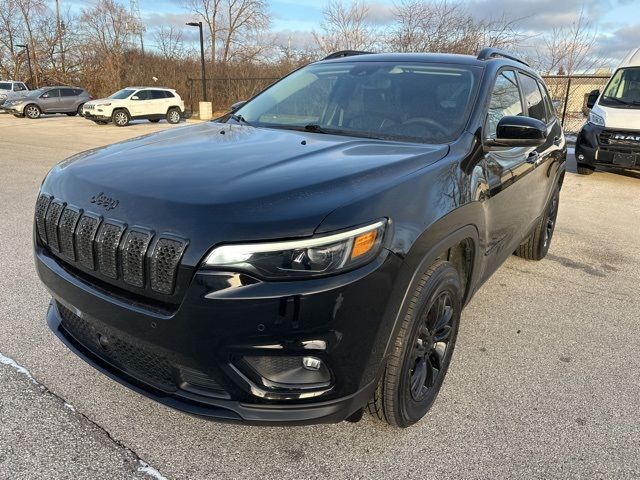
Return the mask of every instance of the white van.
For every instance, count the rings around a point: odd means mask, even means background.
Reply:
[[[598,165],[635,169],[640,169],[640,48],[636,48],[629,53],[618,67],[602,92],[595,90],[588,95],[587,107],[591,109],[587,122],[578,135],[575,151],[579,174],[592,174]]]

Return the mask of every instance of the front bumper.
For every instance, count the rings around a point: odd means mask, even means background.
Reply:
[[[174,312],[158,311],[110,294],[75,274],[45,248],[36,245],[37,272],[54,297],[47,314],[47,322],[56,335],[72,350],[95,368],[130,388],[172,408],[210,419],[255,424],[297,424],[340,422],[365,405],[373,392],[382,369],[384,349],[393,326],[384,320],[388,293],[400,266],[400,259],[386,251],[374,262],[357,270],[325,279],[290,282],[266,282],[243,289],[219,289],[220,277],[206,272],[196,273],[180,306]],[[248,376],[242,368],[242,358],[248,354],[280,357],[310,355],[321,359],[331,370],[331,384],[308,395],[286,394],[280,389],[271,390]]]
[[[107,115],[102,114],[94,110],[90,110],[84,109],[83,111],[83,115],[86,119],[94,121],[110,121],[111,117]]]
[[[23,113],[23,106],[18,107],[16,106],[2,106],[0,108],[8,113],[15,115],[22,115]]]
[[[640,142],[621,140],[616,140],[614,135],[619,134],[640,135],[640,130],[629,130],[611,129],[586,123],[580,131],[576,141],[575,154],[577,163],[593,167],[600,166],[630,169],[640,169]]]

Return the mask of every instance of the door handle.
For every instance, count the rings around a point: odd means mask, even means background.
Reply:
[[[527,163],[532,164],[536,166],[538,165],[540,158],[540,153],[536,151],[532,151],[527,158]]]

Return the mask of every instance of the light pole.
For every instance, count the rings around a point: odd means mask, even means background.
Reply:
[[[202,22],[189,22],[185,25],[197,27],[199,28],[200,41],[201,57],[202,84],[203,96],[203,101],[207,101],[206,79],[205,66],[204,48],[203,33],[203,29]]]
[[[16,47],[26,49],[27,58],[30,77],[30,81],[34,80],[31,62],[29,49],[28,45],[24,44],[16,44]],[[37,89],[37,85],[36,83],[36,87]]]

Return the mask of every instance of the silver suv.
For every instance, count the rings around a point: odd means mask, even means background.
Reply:
[[[27,94],[29,90],[25,83],[16,81],[8,80],[0,80],[0,106],[2,106],[5,101],[10,100],[16,99],[22,97]]]
[[[18,99],[5,101],[2,108],[17,117],[26,117],[32,119],[39,118],[42,114],[63,113],[72,116],[78,114],[82,114],[83,105],[92,98],[85,89],[75,87],[58,86],[60,87],[46,87],[31,91],[25,96]]]

